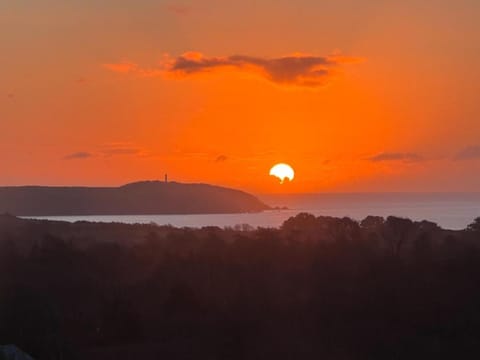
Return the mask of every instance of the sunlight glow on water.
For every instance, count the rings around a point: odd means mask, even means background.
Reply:
[[[274,206],[287,206],[290,210],[273,210],[260,213],[225,214],[181,215],[142,215],[100,216],[71,216],[37,217],[33,218],[74,222],[79,221],[132,223],[149,223],[153,222],[159,225],[172,225],[176,227],[201,227],[208,226],[231,227],[240,224],[248,224],[254,227],[279,227],[284,221],[300,212],[308,212],[317,216],[324,215],[339,217],[349,216],[359,221],[369,215],[387,216],[392,215],[407,217],[413,220],[430,220],[447,229],[464,229],[475,217],[480,216],[480,194],[398,194],[322,194],[300,195],[265,195],[259,197],[268,204]]]

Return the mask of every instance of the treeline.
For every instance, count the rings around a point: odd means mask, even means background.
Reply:
[[[280,229],[251,229],[247,226],[230,229],[211,227],[196,230],[144,225],[78,223],[74,224],[19,219],[9,216],[0,216],[0,344],[15,344],[38,360],[83,359],[346,359],[427,359],[474,358],[480,354],[478,343],[480,336],[480,218],[463,231],[444,230],[429,221],[417,222],[395,217],[368,217],[360,222],[347,218],[318,217],[308,214],[300,214],[285,222]]]

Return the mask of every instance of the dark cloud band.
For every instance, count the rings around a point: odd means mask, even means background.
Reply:
[[[460,152],[456,154],[455,159],[456,160],[471,160],[480,159],[480,146],[468,146],[460,151]]]
[[[388,152],[384,152],[386,153],[381,153],[372,157],[368,159],[373,162],[392,161],[401,161],[410,162],[419,161],[423,159],[419,154],[413,153],[402,153]]]
[[[198,53],[187,53],[173,60],[170,65],[168,71],[182,75],[189,75],[202,72],[209,72],[223,68],[231,68],[248,72],[255,72],[272,82],[283,85],[294,85],[306,87],[316,87],[325,85],[336,71],[335,69],[343,64],[360,60],[355,58],[350,58],[339,56],[330,56],[324,57],[304,55],[299,55],[276,58],[264,58],[240,55],[235,55],[227,57],[206,57]]]
[[[77,152],[68,155],[63,158],[66,160],[83,159],[85,159],[93,157],[93,154],[92,154],[88,152]]]
[[[173,75],[177,77],[186,77],[201,73],[210,73],[223,70],[230,70],[251,73],[263,78],[273,83],[285,86],[294,86],[315,88],[328,84],[332,77],[338,74],[340,67],[345,64],[359,62],[360,58],[340,56],[324,56],[296,55],[274,58],[265,58],[242,55],[235,55],[224,57],[208,57],[196,52],[189,52],[175,58],[166,56],[162,62],[160,68],[143,69],[136,64],[128,62],[124,62],[116,64],[104,64],[104,68],[121,73],[137,74],[143,76],[164,76]]]

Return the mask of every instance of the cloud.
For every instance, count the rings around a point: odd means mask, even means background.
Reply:
[[[137,154],[141,151],[139,149],[131,148],[114,148],[116,149],[111,149],[103,150],[102,152],[103,154],[111,156],[112,155],[130,155]]]
[[[155,76],[160,75],[181,78],[201,73],[211,73],[226,70],[249,73],[267,80],[278,85],[289,86],[308,87],[312,88],[326,86],[333,77],[339,73],[339,68],[344,65],[359,62],[360,58],[337,55],[323,56],[317,56],[298,54],[275,58],[266,58],[242,55],[235,55],[223,57],[207,57],[197,52],[188,52],[174,59],[166,55],[158,68],[150,69],[143,69],[134,63],[126,62],[115,64],[107,64],[103,66],[115,72],[129,73],[133,72],[143,76]]]
[[[68,155],[64,157],[65,160],[84,159],[90,158],[94,156],[92,153],[86,152],[77,152]]]
[[[236,55],[225,57],[206,57],[199,53],[190,52],[178,57],[172,61],[169,68],[169,72],[185,76],[191,75],[196,73],[209,72],[221,69],[229,68],[245,72],[254,73],[274,83],[285,85],[293,85],[305,87],[316,87],[326,85],[335,73],[338,66],[356,61],[357,59],[339,56],[329,56],[323,57],[319,56],[301,55],[302,54],[276,58],[265,58],[240,55]]]
[[[64,157],[65,160],[84,159],[96,157],[128,156],[147,157],[152,154],[147,150],[130,143],[109,143],[101,146],[99,150],[90,152],[82,151],[70,154]]]
[[[130,143],[111,143],[109,144],[105,144],[100,152],[104,156],[108,157],[113,156],[130,155],[144,157],[151,155],[147,150],[134,145]]]
[[[107,64],[103,64],[103,67],[114,72],[123,73],[129,73],[134,72],[138,70],[138,65],[134,63],[128,62],[124,62]]]
[[[228,157],[224,155],[221,155],[217,157],[215,161],[218,162],[224,162],[228,160]]]
[[[480,159],[480,145],[476,145],[478,146],[469,146],[463,149],[455,155],[454,159],[457,160],[471,160]]]
[[[413,162],[420,161],[424,158],[418,154],[414,153],[401,153],[389,152],[385,152],[376,155],[367,159],[373,162],[394,161]]]
[[[167,6],[167,10],[175,15],[184,16],[189,14],[191,10],[190,8],[184,5],[176,4],[171,4]]]

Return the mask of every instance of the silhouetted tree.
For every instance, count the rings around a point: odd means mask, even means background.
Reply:
[[[360,225],[363,230],[370,231],[381,231],[382,228],[385,222],[385,218],[378,216],[373,216],[369,215],[360,222]]]
[[[390,252],[395,257],[399,256],[401,250],[403,245],[405,244],[415,227],[413,221],[409,219],[401,218],[393,216],[390,216],[386,218],[384,230],[385,228],[386,235],[383,237],[386,239],[389,246]]]
[[[413,247],[414,255],[417,261],[425,262],[431,257],[433,248],[432,240],[429,232],[423,231],[414,241]]]
[[[314,215],[307,213],[300,213],[295,216],[288,219],[282,224],[281,228],[283,231],[294,232],[302,231],[303,232],[311,230],[316,228],[317,224],[317,220]]]
[[[477,232],[480,232],[480,217],[476,217],[473,222],[467,226],[467,231],[479,233]]]

